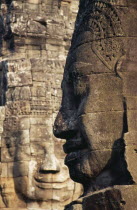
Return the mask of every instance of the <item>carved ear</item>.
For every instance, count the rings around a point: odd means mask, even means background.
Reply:
[[[15,149],[16,151],[15,147],[10,147],[8,148],[7,149],[8,153],[11,158],[14,158],[15,154]]]
[[[20,131],[11,131],[11,130],[9,131],[11,136],[9,138],[8,134],[9,134],[7,130],[5,130],[4,129],[4,134],[8,136],[3,136],[3,139],[2,139],[4,143],[2,148],[1,149],[1,158],[2,160],[0,161],[5,162],[12,162],[10,161],[14,162],[16,153],[17,146],[19,145],[20,141],[20,135],[21,137]],[[6,132],[7,131],[7,134]]]
[[[4,148],[3,146],[1,149],[1,160],[3,163],[6,162],[4,163],[9,162],[13,162],[14,160],[16,148],[14,147],[10,147],[9,143],[8,145],[7,143]]]

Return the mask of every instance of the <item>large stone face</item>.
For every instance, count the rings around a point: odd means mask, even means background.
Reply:
[[[1,149],[0,176],[0,209],[4,210],[8,209],[21,210],[34,209],[59,210],[64,209],[64,205],[69,203],[81,194],[81,189],[80,185],[75,183],[70,179],[67,167],[63,164],[65,155],[62,150],[63,140],[55,138],[52,133],[54,119],[60,104],[61,96],[61,92],[60,88],[66,56],[69,48],[78,6],[78,1],[38,0],[14,0],[16,1],[9,0],[5,1],[1,1],[0,26],[0,119],[0,145]]]
[[[136,199],[136,186],[132,185],[137,182],[136,160],[137,161],[136,123],[137,71],[136,65],[137,59],[137,46],[136,42],[137,32],[137,27],[135,23],[137,19],[137,2],[130,0],[125,1],[121,0],[81,0],[74,33],[70,50],[66,62],[62,84],[62,88],[63,92],[61,108],[55,121],[54,133],[58,138],[66,139],[66,143],[64,146],[64,150],[67,154],[65,162],[69,169],[71,178],[76,181],[83,184],[84,190],[84,197],[71,204],[67,209],[102,209],[135,209],[137,204]],[[130,201],[136,203],[136,205],[130,205]],[[124,189],[130,193],[125,195]],[[126,187],[121,188],[122,184]]]

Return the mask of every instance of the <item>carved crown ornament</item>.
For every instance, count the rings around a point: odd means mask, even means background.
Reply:
[[[79,15],[75,31],[72,42],[72,50],[82,44],[89,42],[91,44],[91,48],[93,51],[97,56],[110,70],[114,70],[115,65],[118,60],[124,53],[123,42],[122,44],[121,37],[125,36],[119,16],[117,12],[117,11],[113,5],[119,1],[109,1],[111,0],[105,1],[101,0],[95,1],[95,0],[91,2],[90,3],[88,7],[88,8],[84,14],[85,15]],[[88,4],[89,0],[85,2]]]

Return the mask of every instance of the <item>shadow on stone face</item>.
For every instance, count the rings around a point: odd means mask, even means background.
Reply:
[[[115,177],[113,183],[112,181],[112,186],[117,185],[129,185],[134,184],[133,178],[132,177],[130,173],[127,168],[127,164],[125,158],[125,146],[124,139],[119,139],[117,140],[116,140],[113,146],[112,151],[111,157],[109,162],[107,166],[105,167],[110,169],[113,177]]]
[[[106,187],[112,187],[116,185],[131,185],[135,184],[134,179],[131,174],[128,168],[125,155],[125,148],[126,144],[124,138],[124,136],[127,132],[128,134],[128,127],[127,112],[127,108],[126,103],[124,98],[123,106],[124,110],[123,119],[123,130],[121,138],[116,140],[115,141],[112,147],[112,151],[110,159],[107,164],[106,166],[101,173],[108,170],[110,171],[110,176],[112,181],[111,181],[109,186]],[[103,185],[103,178],[102,180],[102,187]],[[102,188],[104,188],[103,186]]]
[[[110,162],[110,170],[112,170],[112,175],[116,177],[114,183],[113,181],[112,186],[117,185],[130,185],[134,184],[134,182],[133,178],[128,170],[127,163],[125,159],[125,142],[124,137],[125,133],[128,133],[128,126],[127,111],[127,107],[126,100],[124,97],[123,102],[123,107],[124,111],[123,118],[123,130],[122,134],[121,139],[116,140],[113,145],[112,150],[112,152]]]

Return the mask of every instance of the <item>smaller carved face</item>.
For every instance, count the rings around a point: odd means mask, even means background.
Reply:
[[[19,177],[14,178],[15,182],[16,191],[29,199],[34,200],[43,200],[48,201],[52,199],[52,198],[56,200],[54,193],[58,190],[62,188],[61,183],[67,181],[68,177],[67,171],[66,168],[61,165],[55,156],[54,151],[54,146],[53,142],[36,141],[31,143],[27,146],[22,146],[22,145],[17,148],[17,156],[23,156],[19,158],[22,160],[14,164],[14,175],[19,174]],[[63,173],[64,177],[61,177]],[[61,199],[63,198],[59,198],[57,199]]]
[[[14,130],[11,138],[7,139],[8,151],[14,162],[13,171],[14,182],[17,195],[21,195],[22,199],[33,201],[44,201],[48,203],[52,201],[51,200],[58,203],[58,205],[63,205],[67,204],[72,201],[72,196],[74,189],[74,182],[70,180],[68,170],[64,163],[64,153],[60,151],[62,144],[60,140],[56,146],[52,138],[52,128],[50,119],[39,118],[33,117],[21,117],[19,121],[14,123],[14,119],[12,119],[12,128],[8,127],[11,136],[11,130]],[[54,156],[57,155],[58,159]],[[8,135],[8,131],[6,134]]]
[[[61,108],[56,119],[54,129],[54,133],[57,137],[66,139],[66,142],[64,146],[64,150],[67,154],[65,161],[66,165],[69,167],[71,178],[76,181],[81,183],[90,185],[89,183],[93,181],[102,171],[108,164],[112,157],[112,149],[120,150],[116,143],[122,138],[123,126],[123,107],[122,88],[121,79],[116,76],[115,72],[110,72],[110,71],[93,52],[90,43],[85,43],[70,52],[69,56],[68,56],[62,84],[63,95],[62,100]]]

